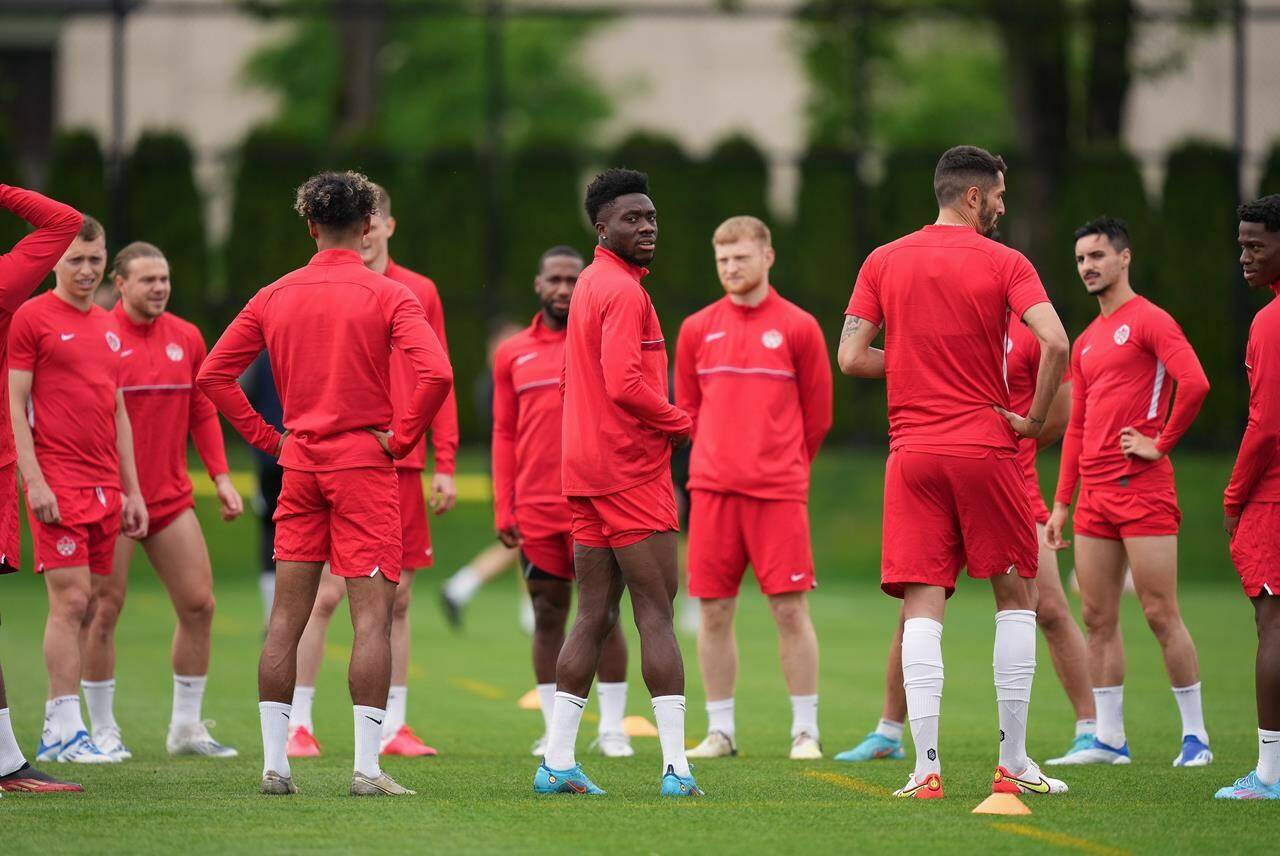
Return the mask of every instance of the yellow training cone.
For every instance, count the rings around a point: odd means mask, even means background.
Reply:
[[[518,708],[524,710],[541,710],[540,699],[536,689],[528,690],[518,701]]]
[[[623,724],[625,733],[631,737],[658,737],[658,732],[654,724],[644,717],[637,715],[624,717]]]
[[[1002,815],[1031,815],[1031,811],[1015,794],[1005,793],[994,793],[988,797],[974,809],[972,813],[977,814]]]

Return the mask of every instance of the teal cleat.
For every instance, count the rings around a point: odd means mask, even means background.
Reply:
[[[594,784],[583,772],[580,765],[575,764],[572,769],[561,771],[552,770],[544,763],[539,765],[534,778],[533,789],[536,794],[551,794],[564,793],[582,795],[603,795],[607,793]]]
[[[905,752],[902,746],[901,740],[895,740],[873,731],[865,737],[857,746],[834,756],[834,760],[846,762],[859,762],[879,759],[900,760],[905,758]]]
[[[668,764],[667,770],[662,779],[661,786],[661,797],[701,797],[706,794],[696,783],[692,774],[682,777],[675,774],[673,766]]]
[[[1236,781],[1234,785],[1222,788],[1216,792],[1215,799],[1247,800],[1280,800],[1280,782],[1269,786],[1262,783],[1258,778],[1256,769],[1244,777]]]
[[[1074,763],[1072,757],[1093,747],[1095,735],[1091,733],[1077,735],[1063,757],[1048,759],[1045,763],[1052,766],[1057,765],[1070,764]]]

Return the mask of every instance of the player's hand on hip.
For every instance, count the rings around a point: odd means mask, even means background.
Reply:
[[[498,538],[503,545],[509,548],[515,548],[521,545],[523,540],[517,525],[514,523],[508,526],[497,528],[497,534]]]
[[[1022,437],[1031,438],[1038,436],[1043,426],[1043,420],[1037,420],[1019,415],[998,406],[993,406],[994,410],[1006,419],[1013,431]]]
[[[59,523],[61,519],[56,497],[46,483],[28,484],[27,493],[28,507],[37,520],[43,523]]]
[[[1163,453],[1158,449],[1153,438],[1148,437],[1132,427],[1125,427],[1120,432],[1120,447],[1123,454],[1127,457],[1137,457],[1144,460],[1155,461],[1163,457]]]
[[[1070,545],[1070,541],[1066,540],[1062,537],[1068,515],[1068,506],[1056,501],[1049,520],[1045,525],[1044,540],[1046,546],[1055,551],[1063,550]]]
[[[1240,516],[1236,516],[1226,513],[1224,515],[1223,526],[1224,530],[1228,536],[1229,540],[1233,538],[1237,530],[1240,520]]]
[[[279,458],[282,452],[285,441],[290,432],[286,429],[281,435],[279,442],[275,451],[275,457]]]
[[[148,532],[149,516],[145,502],[140,493],[125,494],[122,503],[121,512],[122,534],[129,538],[138,539],[145,538]]]
[[[455,506],[457,498],[457,492],[455,480],[452,474],[436,472],[432,476],[430,505],[436,516],[442,515],[450,510]]]
[[[377,439],[384,452],[393,458],[395,457],[390,447],[390,440],[393,434],[389,431],[384,431],[371,428],[367,430]]]
[[[234,486],[229,474],[224,473],[215,478],[216,493],[221,507],[221,516],[223,521],[231,521],[239,517],[244,512],[244,504],[241,496]]]

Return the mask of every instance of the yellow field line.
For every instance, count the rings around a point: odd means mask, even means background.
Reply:
[[[459,502],[491,503],[492,499],[492,487],[489,475],[478,473],[455,474],[455,484],[457,488]],[[244,496],[252,496],[257,490],[256,475],[248,471],[233,471],[230,475],[237,490]],[[192,471],[190,475],[194,488],[195,495],[204,498],[212,498],[216,496],[214,485],[203,471]],[[423,480],[425,490],[430,488],[430,474],[425,472]]]
[[[468,678],[452,677],[450,683],[459,688],[474,695],[493,700],[500,700],[506,697],[506,693],[501,689],[488,683]]]
[[[871,784],[845,775],[827,772],[811,771],[803,774],[807,777],[825,782],[844,789],[867,795],[878,796],[886,796],[892,793],[889,789]]]
[[[1117,856],[1128,853],[1128,851],[1063,834],[1040,829],[1023,824],[1010,822],[996,822],[991,825],[996,830],[1037,840],[1043,842],[1102,856]]]

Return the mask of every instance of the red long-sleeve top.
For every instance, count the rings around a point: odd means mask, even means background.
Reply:
[[[139,484],[147,505],[166,505],[193,493],[187,466],[187,439],[190,435],[211,479],[229,472],[218,414],[210,399],[195,386],[196,377],[207,351],[201,332],[192,324],[168,312],[151,322],[137,323],[128,315],[121,300],[112,311],[122,339],[120,385],[132,427]]]
[[[1246,366],[1250,388],[1248,421],[1229,483],[1224,494],[1224,511],[1237,518],[1248,502],[1280,502],[1280,457],[1276,454],[1280,436],[1280,301],[1274,300],[1256,314],[1250,330],[1246,353]],[[1271,286],[1273,291],[1280,294],[1280,281]]]
[[[447,356],[427,321],[422,305],[405,287],[369,270],[353,250],[332,249],[319,252],[305,265],[258,292],[240,312],[209,353],[197,377],[197,384],[253,447],[274,455],[282,436],[253,409],[236,380],[265,347],[282,401],[287,438],[279,456],[281,467],[313,472],[392,465],[370,429],[386,430],[393,425],[390,358],[392,346],[404,352],[418,377],[408,405],[395,419],[390,448],[396,458],[409,454],[446,398],[453,381]]]
[[[650,298],[640,282],[648,269],[631,266],[609,250],[597,246],[592,263],[583,270],[576,284],[568,323],[564,374],[563,449],[562,482],[565,496],[593,496],[619,492],[651,480],[669,466],[672,438],[687,435],[693,426],[688,415],[668,401],[668,364],[663,333]]]
[[[8,378],[8,348],[9,328],[15,311],[38,287],[73,241],[83,221],[82,215],[73,208],[31,191],[0,183],[0,206],[30,223],[36,230],[19,241],[10,252],[0,255],[0,377]],[[0,468],[17,461],[11,426],[7,390],[0,398]],[[0,501],[17,501],[12,496]]]
[[[566,332],[547,328],[540,313],[529,327],[500,344],[494,355],[494,379],[492,461],[495,504],[495,529],[508,528],[517,522],[517,512],[555,519],[568,527],[570,512],[561,485],[561,460],[562,400],[559,388],[564,365]]]
[[[689,414],[694,426],[688,487],[771,500],[807,500],[810,466],[832,424],[832,376],[825,341],[815,318],[771,289],[765,299],[754,307],[735,304],[726,296],[684,320],[677,341],[675,390],[677,406]]]
[[[456,395],[452,388],[430,425],[429,432],[435,460],[435,472],[450,474],[455,472],[459,437]],[[431,279],[402,266],[391,260],[383,275],[406,286],[422,304],[428,321],[447,355],[448,349],[443,308],[437,287]],[[397,414],[406,405],[412,393],[416,380],[412,364],[399,352],[392,351],[392,399]],[[397,468],[421,471],[426,467],[426,438],[404,458],[396,461]]]
[[[1168,455],[1191,425],[1209,391],[1209,384],[1194,350],[1172,316],[1145,298],[1137,295],[1110,315],[1097,317],[1074,342],[1071,359],[1072,409],[1063,445],[1056,501],[1069,505],[1080,480],[1087,487],[1133,491],[1172,488],[1174,472]],[[1123,455],[1120,445],[1120,430],[1129,426],[1156,440],[1156,447],[1165,455],[1155,462]],[[1177,383],[1177,395],[1171,410],[1173,383]]]

